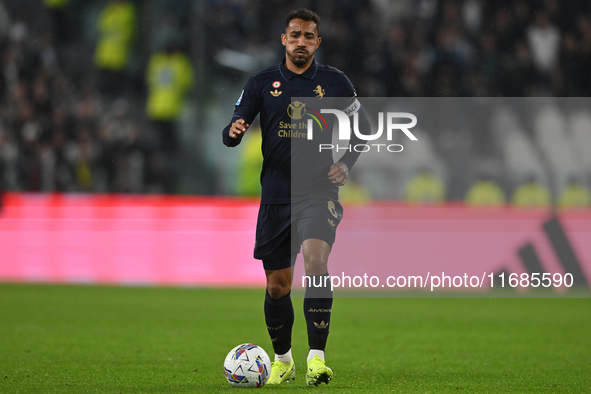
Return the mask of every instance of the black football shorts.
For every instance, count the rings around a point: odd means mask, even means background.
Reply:
[[[254,257],[264,261],[266,270],[274,270],[288,268],[295,262],[295,256],[300,250],[302,242],[307,239],[319,239],[325,241],[331,248],[335,240],[336,230],[343,216],[343,209],[338,200],[322,199],[316,199],[296,204],[261,204],[257,221]]]

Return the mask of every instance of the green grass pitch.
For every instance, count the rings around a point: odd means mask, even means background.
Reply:
[[[0,284],[0,393],[219,393],[242,392],[226,383],[222,370],[224,357],[233,346],[243,342],[253,342],[263,346],[272,358],[272,348],[266,332],[263,315],[264,290],[214,289],[56,285]],[[294,299],[296,314],[293,351],[299,375],[295,382],[279,388],[263,387],[265,392],[366,393],[591,393],[591,299],[398,298],[394,299],[335,299],[326,360],[336,373],[329,386],[305,387],[306,338],[301,299]]]

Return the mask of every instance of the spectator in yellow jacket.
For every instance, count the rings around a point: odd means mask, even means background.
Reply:
[[[465,199],[465,204],[469,206],[492,207],[496,207],[503,206],[506,201],[505,193],[496,182],[486,177],[481,177],[472,184],[467,193]]]
[[[558,204],[559,208],[585,208],[591,206],[591,193],[590,189],[583,184],[577,181],[576,179],[572,179],[564,190],[563,190],[558,199]]]
[[[514,191],[512,198],[513,205],[517,207],[549,207],[551,204],[551,196],[549,191],[534,178],[532,177]]]
[[[112,96],[120,94],[125,81],[125,69],[128,63],[131,51],[137,23],[136,9],[132,2],[125,0],[111,0],[101,11],[97,24],[99,31],[99,39],[95,52],[94,61],[100,73],[100,78],[101,90],[105,93]]]
[[[445,197],[445,186],[444,182],[428,170],[423,170],[413,177],[407,184],[405,190],[405,198],[408,203],[417,205],[424,204],[437,204],[442,203]]]
[[[261,195],[261,188],[260,175],[262,168],[263,159],[261,151],[262,138],[260,126],[249,129],[250,138],[244,140],[243,147],[237,167],[238,169],[237,178],[235,183],[236,187],[236,194],[243,196],[257,197]]]
[[[176,133],[177,122],[185,105],[185,99],[193,84],[194,77],[192,65],[188,57],[181,51],[176,43],[169,43],[164,51],[155,53],[151,56],[147,69],[146,78],[148,89],[148,98],[146,108],[147,116],[151,121],[160,141],[161,148],[167,152],[175,152],[178,148]]]

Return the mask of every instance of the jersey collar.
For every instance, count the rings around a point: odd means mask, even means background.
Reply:
[[[317,64],[315,58],[309,68],[305,72],[301,74],[297,74],[287,69],[284,64],[285,58],[279,65],[279,69],[281,74],[286,81],[298,75],[311,80],[315,77],[317,70]]]

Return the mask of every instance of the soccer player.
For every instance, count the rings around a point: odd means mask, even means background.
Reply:
[[[229,147],[237,146],[259,112],[262,134],[263,165],[261,174],[262,194],[257,224],[254,257],[262,260],[267,280],[264,312],[275,355],[268,384],[280,384],[295,379],[295,366],[291,351],[291,341],[294,312],[290,296],[295,259],[301,247],[304,259],[305,271],[310,280],[305,293],[304,312],[307,325],[309,348],[306,378],[307,385],[327,384],[333,378],[333,372],[325,363],[325,348],[329,331],[333,297],[328,278],[328,260],[335,237],[335,232],[344,212],[338,200],[338,187],[344,185],[359,153],[349,147],[356,141],[363,142],[354,135],[340,160],[334,164],[331,150],[319,150],[317,141],[331,142],[331,132],[317,133],[311,146],[301,121],[305,103],[299,101],[291,102],[292,97],[310,97],[309,106],[327,103],[329,97],[342,98],[342,111],[350,116],[359,113],[359,130],[369,130],[369,122],[356,97],[356,93],[349,79],[340,70],[315,62],[314,54],[321,42],[319,34],[319,16],[312,11],[301,9],[288,13],[285,31],[280,38],[286,49],[286,56],[281,62],[254,75],[247,82],[235,108],[231,123],[223,130],[223,143]],[[308,156],[302,148],[307,145],[314,147]],[[297,165],[293,166],[296,149],[298,153]]]

